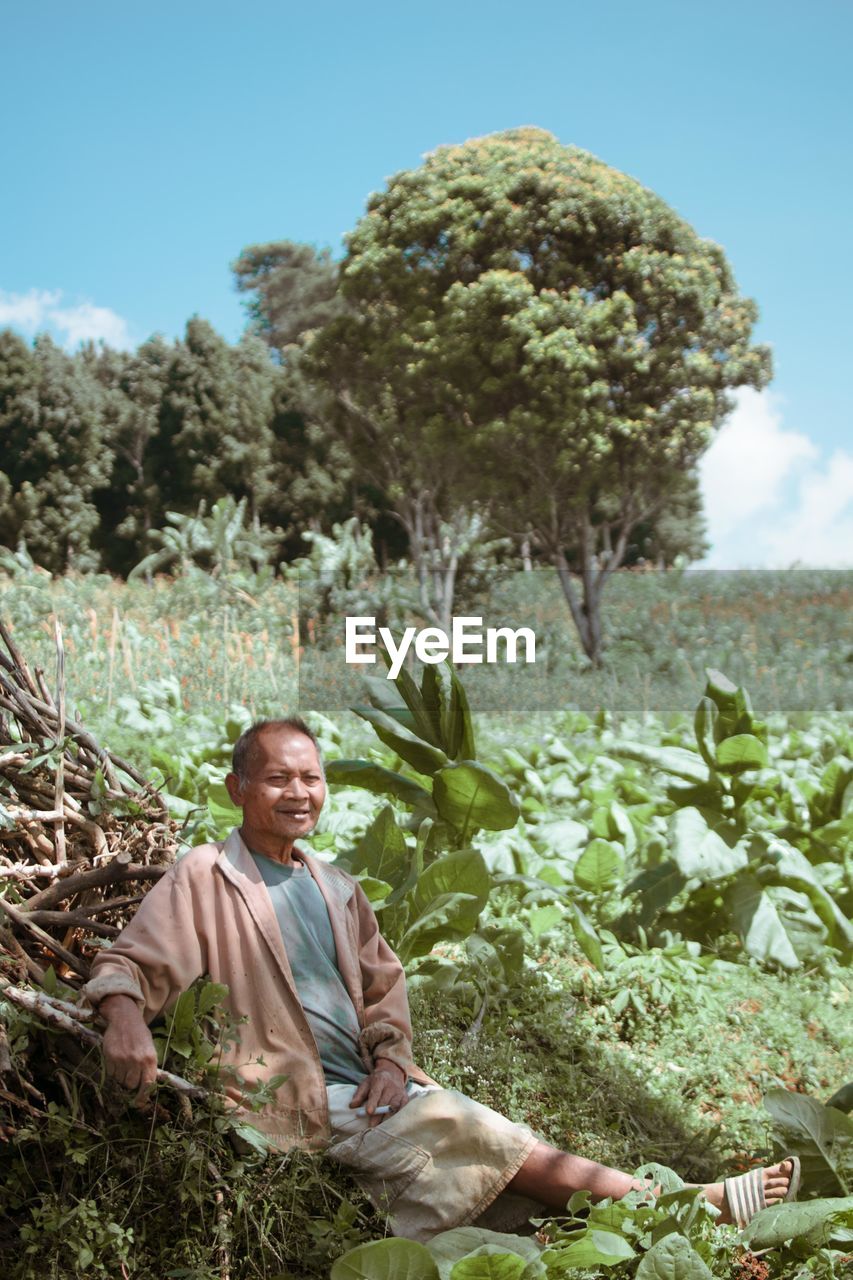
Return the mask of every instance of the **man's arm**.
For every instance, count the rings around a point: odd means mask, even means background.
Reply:
[[[411,1058],[412,1036],[404,971],[399,959],[381,935],[375,914],[360,886],[355,885],[355,904],[358,915],[359,959],[361,973],[365,1024],[360,1038],[363,1055],[372,1070],[355,1091],[350,1106],[356,1107],[364,1105],[374,1126],[382,1118],[374,1114],[377,1106],[389,1106],[394,1113],[408,1101],[406,1086]]]
[[[191,868],[178,863],[148,892],[132,920],[109,948],[99,953],[94,962],[90,979],[81,992],[105,1019],[104,1054],[108,1075],[143,1095],[154,1080],[157,1066],[153,1040],[147,1024],[165,1010],[207,967],[206,949],[188,880]]]
[[[106,1072],[127,1088],[137,1090],[137,1102],[142,1101],[155,1081],[157,1069],[157,1057],[152,1035],[137,1002],[128,995],[116,994],[104,998],[99,1005],[99,1012],[106,1023],[103,1041],[103,1050]]]
[[[412,1033],[408,1004],[405,975],[401,962],[380,933],[375,914],[361,887],[355,884],[355,902],[358,916],[359,956],[364,1008],[364,1026],[361,1036],[361,1049],[366,1060],[374,1067],[379,1059],[392,1063],[407,1076],[411,1065]]]

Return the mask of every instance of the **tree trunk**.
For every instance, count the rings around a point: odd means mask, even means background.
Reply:
[[[408,536],[410,552],[418,584],[420,604],[424,615],[431,623],[449,633],[452,617],[459,557],[458,550],[451,539],[442,536],[442,522],[427,492],[418,492],[413,496],[409,496],[398,505],[396,513]]]
[[[602,666],[602,641],[600,604],[604,573],[588,565],[581,575],[582,595],[580,599],[570,567],[563,552],[560,548],[552,557],[564,596],[569,608],[584,650],[595,668]]]

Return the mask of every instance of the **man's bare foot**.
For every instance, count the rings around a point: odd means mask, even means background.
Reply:
[[[789,1159],[763,1169],[763,1184],[764,1196],[767,1206],[783,1202],[788,1194],[794,1167],[793,1161]],[[720,1222],[729,1224],[734,1221],[727,1199],[723,1182],[702,1185],[703,1193],[710,1202],[721,1211]]]

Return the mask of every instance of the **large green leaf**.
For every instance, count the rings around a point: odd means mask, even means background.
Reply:
[[[655,747],[640,743],[626,742],[617,742],[608,747],[609,754],[632,759],[693,783],[708,783],[710,776],[709,771],[702,758],[695,753],[678,747]]]
[[[589,1229],[581,1237],[558,1251],[560,1271],[567,1267],[576,1268],[594,1268],[600,1266],[614,1266],[634,1256],[634,1249],[622,1234],[600,1229]]]
[[[637,893],[640,897],[640,904],[636,916],[638,923],[645,927],[653,922],[657,917],[683,889],[686,883],[686,878],[672,860],[668,859],[658,865],[645,869],[625,885],[625,894]]]
[[[450,1280],[520,1280],[528,1267],[525,1259],[516,1254],[501,1250],[492,1245],[488,1245],[455,1263],[450,1273]]]
[[[420,735],[420,729],[416,719],[409,707],[400,702],[400,694],[396,684],[383,677],[362,676],[372,706],[385,712],[406,728]]]
[[[476,927],[481,909],[478,898],[468,893],[451,893],[435,899],[428,910],[412,923],[403,935],[396,949],[400,958],[404,962],[421,955],[425,955],[438,943],[445,940],[462,941],[473,932]]]
[[[790,970],[800,967],[800,961],[776,909],[770,898],[754,875],[745,873],[726,889],[725,899],[735,930],[738,934],[746,951],[755,958],[764,962],[772,962]]]
[[[497,1252],[509,1252],[518,1256],[528,1263],[539,1258],[542,1249],[529,1237],[501,1233],[482,1228],[469,1226],[449,1230],[432,1237],[427,1246],[438,1267],[440,1280],[449,1280],[452,1269],[458,1261],[486,1248],[490,1248]]]
[[[425,1246],[416,1242],[398,1238],[389,1238],[358,1246],[340,1257],[332,1266],[329,1280],[440,1280],[436,1265]]]
[[[804,893],[808,898],[817,915],[826,927],[830,942],[836,944],[846,955],[853,947],[853,926],[817,878],[813,866],[801,851],[779,838],[774,838],[767,844],[767,860],[772,862],[775,870],[774,881]]]
[[[704,883],[724,878],[746,867],[748,859],[745,849],[739,844],[731,847],[710,826],[700,810],[690,807],[675,811],[670,820],[670,835],[672,856],[685,879],[697,878]]]
[[[765,1106],[776,1122],[777,1140],[784,1150],[800,1157],[804,1181],[810,1189],[831,1194],[841,1192],[846,1195],[853,1193],[853,1118],[806,1095],[774,1088],[765,1095]]]
[[[399,693],[402,697],[413,719],[415,732],[424,740],[437,747],[441,745],[439,737],[433,726],[422,696],[409,672],[403,666],[394,683]]]
[[[477,756],[473,724],[469,704],[465,690],[455,671],[451,667],[450,742],[452,749],[447,752],[454,759],[473,759]]]
[[[450,759],[473,759],[476,753],[473,727],[468,700],[461,682],[451,664],[446,662],[426,666],[422,679],[422,702],[425,712],[437,735],[436,739]]]
[[[624,866],[624,860],[619,850],[606,840],[594,839],[586,848],[574,867],[574,881],[582,888],[595,893],[601,892],[613,887],[620,880]]]
[[[636,1271],[636,1280],[713,1280],[713,1274],[700,1256],[685,1237],[674,1232],[658,1241],[643,1257]]]
[[[508,829],[515,825],[520,811],[518,803],[504,782],[485,766],[473,761],[465,760],[441,769],[434,775],[433,798],[439,814],[458,831],[469,833],[478,828],[494,831]]]
[[[748,693],[741,687],[735,685],[721,673],[710,669],[706,669],[707,681],[705,695],[715,702],[719,712],[719,719],[716,732],[718,741],[737,734],[749,734],[764,728],[754,721],[751,704]]]
[[[445,895],[460,893],[470,895],[479,903],[478,915],[487,902],[491,886],[491,878],[482,855],[473,848],[447,854],[430,864],[422,873],[412,895],[412,906],[419,915],[429,909],[435,900]]]
[[[421,786],[405,776],[374,763],[362,760],[336,760],[326,765],[326,780],[332,785],[345,785],[359,787],[378,795],[392,796],[409,806],[435,817],[436,811],[430,794]]]
[[[759,1212],[742,1232],[742,1238],[753,1251],[775,1248],[794,1238],[811,1235],[817,1228],[836,1222],[846,1226],[853,1226],[853,1196],[818,1199],[799,1203],[787,1202],[769,1207]]]
[[[768,762],[767,748],[758,738],[750,734],[738,734],[725,739],[718,744],[716,755],[717,767],[720,772],[735,773],[750,769],[764,768]]]
[[[352,710],[370,724],[382,742],[420,773],[430,775],[447,763],[448,758],[444,751],[419,737],[386,712],[373,707],[357,706]]]
[[[397,886],[407,871],[409,864],[409,852],[403,832],[397,824],[393,810],[390,805],[383,808],[367,829],[356,847],[351,868],[354,874],[364,871],[374,878],[389,882],[393,886]]]

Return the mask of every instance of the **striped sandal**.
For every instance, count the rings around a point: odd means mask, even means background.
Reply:
[[[743,1174],[724,1180],[725,1195],[734,1224],[739,1228],[744,1228],[758,1212],[767,1207],[764,1189],[764,1167],[757,1167]],[[788,1190],[783,1200],[788,1201],[796,1200],[801,1178],[800,1159],[795,1156],[785,1156],[781,1162],[790,1161],[792,1166]]]

